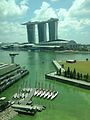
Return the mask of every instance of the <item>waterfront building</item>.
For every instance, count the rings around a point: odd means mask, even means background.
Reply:
[[[66,47],[68,49],[76,50],[80,47],[79,46],[74,40],[71,40],[67,42]]]
[[[38,24],[38,33],[39,43],[47,41],[47,34],[46,30],[47,32],[46,27],[46,21],[42,21],[44,22],[38,22],[37,26]]]
[[[57,40],[58,38],[58,19],[54,18],[50,18],[52,19],[48,20],[49,33],[49,41]]]

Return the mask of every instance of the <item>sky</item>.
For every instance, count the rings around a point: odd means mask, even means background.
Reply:
[[[74,40],[78,43],[85,44],[90,44],[90,0],[0,0],[0,42],[27,42],[27,31],[26,26],[20,24],[30,21],[43,21],[47,20],[51,18],[57,18],[59,19],[58,26],[58,38],[63,39],[70,40]]]

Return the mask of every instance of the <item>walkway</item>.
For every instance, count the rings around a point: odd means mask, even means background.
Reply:
[[[65,71],[63,67],[62,69],[62,67],[56,60],[53,60],[53,63],[58,70],[60,70],[60,68],[62,73]]]
[[[63,76],[56,75],[56,72],[51,72],[53,73],[49,73],[44,76],[47,78],[57,80],[61,82],[65,83],[76,86],[88,89],[90,89],[90,83],[85,81],[75,79],[71,79]]]

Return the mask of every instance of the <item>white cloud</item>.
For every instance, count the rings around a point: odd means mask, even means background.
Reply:
[[[41,21],[47,20],[52,17],[55,17],[56,19],[57,16],[54,9],[49,6],[51,5],[46,2],[43,2],[41,8],[36,10],[35,9],[34,16],[32,19],[32,21],[38,20]]]
[[[62,0],[46,0],[46,1],[57,2]],[[44,0],[44,1],[45,1],[45,0]]]
[[[59,22],[59,28],[58,32],[59,34],[59,38],[68,39],[73,39],[80,43],[80,42],[85,43],[90,43],[89,37],[90,31],[90,0],[74,0],[74,1],[72,5],[68,10],[63,8],[55,9],[51,7],[49,3],[45,2],[42,2],[41,8],[34,11],[34,16],[32,19],[32,21],[37,21],[35,20],[42,21],[47,20],[53,17],[53,18],[57,18],[58,17],[60,21]],[[15,0],[0,0],[0,20],[3,20],[3,22],[0,22],[0,40],[11,42],[17,41],[22,42],[27,41],[27,35],[26,31],[25,26],[21,26],[19,23],[15,23],[7,21],[5,21],[9,19],[7,18],[14,18],[22,16],[26,13],[29,8],[28,5],[27,0],[20,0],[22,1],[17,4],[16,4]]]
[[[18,16],[24,15],[27,11],[28,9],[27,0],[23,0],[17,4],[16,4],[15,0],[0,0],[0,17],[1,19],[5,17],[9,17]]]
[[[57,16],[58,16],[60,21],[64,20],[64,18],[68,15],[68,11],[66,9],[62,8],[56,10]]]
[[[0,26],[0,40],[2,40],[2,42],[16,42],[14,41],[19,42],[23,42],[27,41],[27,35],[26,31],[25,26],[21,25],[18,23],[11,23],[13,22],[10,23],[6,21],[5,21],[1,23]]]
[[[75,0],[73,3],[73,4],[69,10],[69,14],[71,17],[84,18],[90,18],[90,0]]]
[[[54,2],[60,1],[58,0],[50,0]]]
[[[25,28],[25,26],[19,25],[21,24],[17,21],[18,22],[12,22],[13,20],[19,18],[19,17],[23,17],[26,13],[28,9],[28,0],[21,0],[17,5],[16,0],[0,0],[0,41],[7,42],[12,42],[16,41],[19,42],[23,42],[27,41],[27,35],[26,31],[27,32]]]
[[[86,41],[84,40],[87,40],[87,43],[90,42],[89,39],[90,34],[89,36],[90,28],[89,29],[90,24],[90,0],[74,0],[74,1],[71,7],[67,10],[63,8],[57,9],[56,10],[51,7],[47,2],[43,2],[41,8],[37,10],[35,10],[33,19],[31,20],[46,20],[52,17],[56,18],[58,17],[60,21],[59,22],[59,38],[68,39],[73,39],[77,41],[78,42],[84,41],[82,42],[86,43]],[[84,37],[82,34],[84,33],[85,30],[85,38]]]
[[[89,20],[90,16],[90,9],[87,9],[87,6],[90,2],[89,0],[75,0],[73,3],[73,4],[70,8],[66,13],[63,20],[59,23],[59,29],[60,27],[59,31],[60,35],[59,33],[59,37],[64,37],[65,35],[65,38],[74,39],[78,41],[76,42],[81,42],[83,40],[84,43],[86,43],[85,39],[86,41],[87,39],[87,44],[89,40],[89,36],[88,32],[89,34],[90,29],[88,29],[88,31],[87,31],[84,29],[88,26],[90,26],[90,18]],[[88,35],[87,36],[87,37],[85,36],[84,37],[82,33],[85,33],[83,32],[88,33],[84,35]],[[59,16],[60,19],[61,15],[61,13]],[[61,11],[62,10],[58,11],[61,12]]]

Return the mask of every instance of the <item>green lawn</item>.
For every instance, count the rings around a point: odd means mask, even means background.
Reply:
[[[64,67],[66,71],[69,66],[72,71],[74,70],[75,67],[77,73],[78,72],[83,74],[83,75],[88,73],[90,76],[90,61],[76,61],[76,63],[66,63],[65,61],[63,62],[59,62],[60,64],[64,64]]]

